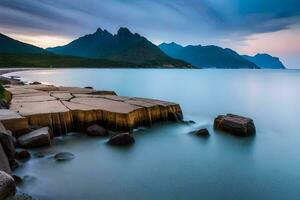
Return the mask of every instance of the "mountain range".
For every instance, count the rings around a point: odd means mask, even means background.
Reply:
[[[184,47],[175,43],[164,43],[158,46],[152,43],[144,37],[136,33],[132,33],[128,28],[120,28],[116,34],[112,34],[106,30],[99,28],[94,33],[83,36],[63,46],[44,49],[15,40],[0,33],[0,66],[5,67],[149,67],[172,68],[192,68],[193,66],[199,68],[285,68],[278,58],[270,56],[266,54],[259,54],[253,57],[240,55],[236,52],[230,49],[216,46],[194,46],[190,45]]]
[[[160,49],[170,56],[174,58],[181,59],[186,61],[197,67],[202,68],[229,68],[233,69],[240,68],[271,68],[282,69],[286,67],[280,62],[279,58],[273,57],[267,54],[258,54],[253,57],[244,55],[243,57],[233,50],[228,48],[222,48],[214,45],[204,46],[199,45],[195,46],[194,45],[182,46],[176,43],[172,42],[173,43],[163,43],[159,45]]]

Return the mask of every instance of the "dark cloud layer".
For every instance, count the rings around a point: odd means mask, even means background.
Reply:
[[[206,36],[217,37],[224,34],[245,35],[252,33],[258,33],[275,31],[285,29],[299,20],[300,12],[300,0],[229,0],[225,1],[217,0],[190,0],[188,1],[176,0],[169,1],[165,0],[133,0],[129,1],[115,0],[105,1],[89,0],[85,1],[77,0],[68,1],[64,0],[42,0],[38,1],[28,0],[1,0],[0,5],[0,26],[11,29],[17,29],[21,28],[25,30],[39,32],[45,32],[72,36],[91,31],[97,27],[102,27],[113,31],[120,26],[127,26],[132,28],[137,31],[154,35],[154,37],[161,38],[172,31],[175,37],[181,36],[183,32],[188,31],[196,34],[189,34],[190,36],[197,35],[201,38],[205,38]]]

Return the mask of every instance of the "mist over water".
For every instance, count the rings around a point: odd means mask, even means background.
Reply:
[[[134,132],[136,143],[130,148],[114,148],[105,144],[108,138],[92,138],[78,133],[55,139],[53,147],[33,150],[32,153],[42,151],[46,156],[42,158],[33,158],[15,171],[20,176],[30,175],[18,189],[42,199],[181,199],[297,199],[300,195],[300,145],[300,70],[197,70],[127,69],[60,69],[58,70],[43,70],[12,73],[27,81],[38,81],[51,84],[69,86],[90,86],[100,90],[114,90],[120,95],[162,99],[179,103],[187,120],[194,120],[198,124],[190,125],[171,123],[157,124],[150,129],[141,129]],[[256,124],[257,135],[246,138],[240,138],[212,130],[213,120],[218,114],[232,113],[251,117]],[[53,154],[62,151],[72,152],[76,158],[70,161],[57,163],[52,157]],[[187,133],[199,127],[207,127],[212,135],[208,138],[199,138]]]

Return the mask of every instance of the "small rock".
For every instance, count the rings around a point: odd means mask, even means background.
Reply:
[[[20,177],[16,175],[14,175],[12,176],[16,184],[17,185],[21,184],[23,181],[24,180]]]
[[[93,89],[93,87],[89,86],[87,86],[83,88],[87,89]]]
[[[57,153],[54,157],[56,160],[57,161],[65,161],[74,159],[74,155],[72,153],[66,152],[59,152],[61,153]]]
[[[31,148],[36,147],[47,146],[51,145],[51,139],[49,127],[46,127],[33,131],[28,134],[23,135],[17,139],[18,143],[22,148]]]
[[[41,152],[36,152],[35,154],[34,152],[34,157],[41,158],[45,157],[45,154]]]
[[[31,154],[26,150],[22,150],[18,152],[17,153],[17,157],[16,155],[17,159],[22,160],[27,160],[31,158]]]
[[[188,121],[182,120],[182,123],[189,124],[195,124],[196,122],[192,120],[186,120]]]
[[[38,85],[42,84],[42,83],[35,81],[29,84],[32,85]]]
[[[230,114],[226,114],[228,115],[219,115],[214,121],[214,128],[220,130],[228,132],[238,136],[248,136],[254,134],[255,134],[256,131],[254,123],[252,119],[246,117]]]
[[[104,136],[108,135],[108,131],[104,128],[103,127],[96,124],[95,125],[89,126],[87,129],[87,134],[91,136]]]
[[[16,191],[16,184],[13,178],[8,174],[2,171],[0,171],[0,198],[1,200],[5,199],[14,195]]]
[[[120,146],[124,146],[129,145],[135,142],[134,138],[133,137],[133,136],[128,133],[123,133],[116,135],[110,138],[108,142],[108,144],[113,145]]]
[[[202,128],[204,129],[201,129],[191,132],[192,134],[197,136],[208,137],[210,135],[208,130],[206,128]]]

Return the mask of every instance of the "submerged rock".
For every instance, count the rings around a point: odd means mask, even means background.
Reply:
[[[248,136],[254,134],[255,134],[256,130],[253,120],[249,118],[241,116],[230,114],[226,114],[228,115],[219,115],[214,121],[214,128],[220,130],[231,133],[238,136]]]
[[[86,131],[88,135],[93,136],[104,136],[108,135],[108,131],[104,128],[103,127],[96,124],[95,125],[89,126]]]
[[[118,146],[124,146],[129,145],[135,142],[134,138],[133,137],[133,136],[128,133],[122,133],[117,135],[116,135],[110,138],[108,142],[108,144]]]
[[[61,153],[57,153],[54,157],[56,160],[57,161],[65,161],[74,159],[74,155],[72,153],[66,152],[59,152]]]
[[[51,143],[51,138],[50,134],[49,127],[45,127],[40,129],[30,132],[32,133],[26,134],[18,138],[18,144],[23,148],[29,148],[45,146],[49,146]]]
[[[206,137],[210,136],[209,131],[205,128],[200,129],[195,131],[190,132],[194,135],[199,136]]]
[[[0,198],[1,200],[5,199],[14,195],[16,191],[16,185],[14,179],[8,174],[6,172],[0,171]]]
[[[25,194],[15,194],[17,195],[8,198],[5,200],[34,200],[34,198],[29,195]]]
[[[31,158],[31,154],[26,150],[22,150],[18,152],[17,151],[17,155],[16,158],[20,160],[26,160]]]

